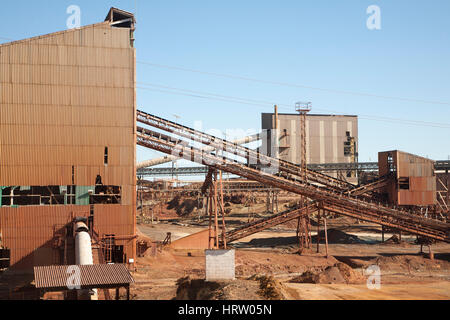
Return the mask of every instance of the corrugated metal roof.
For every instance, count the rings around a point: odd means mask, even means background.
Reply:
[[[68,284],[69,277],[73,276],[74,272],[74,267],[78,267],[80,271],[80,284],[82,288],[98,288],[115,285],[119,286],[134,283],[134,280],[127,268],[125,264],[100,264],[98,265],[85,265],[71,266],[67,265],[57,266],[42,266],[34,267],[35,287],[39,289],[51,289],[68,288]]]

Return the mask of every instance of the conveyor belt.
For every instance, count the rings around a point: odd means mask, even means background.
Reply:
[[[244,225],[238,228],[231,230],[226,233],[226,237],[227,243],[230,243],[261,231],[286,222],[296,219],[304,215],[310,214],[317,210],[317,202],[313,202],[304,207],[287,210],[281,213],[276,214],[266,218],[260,219]]]
[[[210,146],[222,151],[240,156],[244,158],[251,164],[261,164],[271,168],[284,174],[288,174],[292,175],[301,176],[301,168],[296,164],[286,161],[273,158],[245,147],[205,133],[199,131],[176,123],[138,110],[137,113],[137,121],[142,123],[165,131],[190,140]],[[334,189],[338,191],[346,191],[355,187],[352,184],[312,170],[307,170],[307,180],[313,182],[318,183]]]
[[[165,153],[169,154],[220,170],[241,176],[274,187],[305,196],[316,201],[326,210],[340,214],[394,228],[410,233],[435,239],[450,242],[449,233],[449,223],[425,218],[349,195],[345,192],[338,192],[335,188],[327,186],[322,187],[312,184],[308,181],[303,181],[298,175],[288,174],[281,176],[264,172],[232,159],[196,148],[187,141],[142,128],[138,128],[137,137],[137,143],[142,146]]]

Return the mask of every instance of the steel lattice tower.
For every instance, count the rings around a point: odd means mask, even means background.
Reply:
[[[306,172],[307,168],[307,164],[306,153],[307,153],[306,146],[306,117],[307,113],[311,111],[311,102],[297,102],[296,105],[296,111],[299,112],[300,116],[300,124],[301,146],[301,163],[300,163],[302,175],[303,176],[305,182],[307,180],[307,176]]]

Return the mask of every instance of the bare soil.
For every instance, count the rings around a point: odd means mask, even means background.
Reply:
[[[428,248],[424,248],[425,253],[419,253],[421,246],[414,244],[415,236],[402,234],[402,241],[397,241],[394,234],[385,234],[386,242],[381,243],[381,230],[379,226],[366,223],[359,223],[353,219],[342,217],[335,218],[329,217],[328,222],[328,259],[325,255],[324,234],[323,226],[320,226],[320,253],[316,252],[317,225],[312,221],[313,247],[299,255],[295,233],[296,223],[294,222],[272,228],[230,244],[236,249],[236,281],[221,283],[214,289],[204,285],[205,269],[205,255],[201,250],[164,250],[155,256],[149,254],[137,259],[137,268],[133,275],[136,281],[132,289],[136,299],[180,299],[195,294],[195,298],[210,299],[270,299],[261,288],[261,277],[275,280],[278,299],[439,299],[450,300],[450,244],[438,243],[432,246],[434,261],[428,258]],[[195,215],[153,225],[138,225],[138,230],[144,235],[155,241],[163,241],[167,232],[171,232],[174,240],[207,228],[208,221]],[[252,220],[267,216],[265,204],[256,203],[249,207],[231,202],[226,206],[232,211],[226,218],[227,228],[232,229]],[[370,266],[378,266],[381,271],[381,289],[370,289],[367,285],[368,275],[365,270]],[[197,289],[191,289],[193,281],[197,285]]]

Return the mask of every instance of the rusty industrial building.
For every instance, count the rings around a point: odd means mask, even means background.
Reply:
[[[71,223],[75,219],[84,217],[92,230],[92,234],[107,262],[135,263],[135,244],[136,170],[135,166],[136,124],[136,58],[134,44],[134,15],[121,10],[111,9],[104,22],[75,29],[45,35],[0,45],[0,223],[1,245],[9,250],[11,269],[30,269],[34,266],[58,265],[72,263],[69,237]]]
[[[65,291],[63,298],[86,299],[109,299],[110,289],[115,289],[118,300],[120,288],[126,288],[128,300],[133,279],[130,272],[137,270],[136,259],[150,253],[154,257],[164,249],[187,250],[187,257],[193,258],[192,250],[227,250],[237,241],[270,228],[293,222],[298,255],[312,249],[311,226],[317,227],[317,254],[319,254],[321,227],[325,236],[326,259],[328,259],[327,219],[344,216],[350,224],[367,223],[372,231],[379,227],[384,239],[384,231],[414,236],[417,244],[429,246],[429,258],[433,259],[431,245],[437,242],[450,242],[449,211],[450,161],[435,161],[397,150],[379,152],[377,163],[359,163],[358,158],[358,117],[354,115],[328,115],[310,114],[311,103],[296,103],[296,113],[273,113],[262,113],[262,133],[234,141],[223,139],[138,109],[136,103],[136,52],[134,46],[135,19],[134,14],[112,7],[103,22],[87,26],[0,45],[0,270],[34,271],[34,288],[41,298],[45,294]],[[197,210],[196,223],[206,227],[172,242],[170,229],[163,225],[164,240],[137,238],[137,215],[143,222],[147,213],[153,214],[169,201],[186,195]],[[266,211],[245,221],[229,219],[231,211],[224,198],[237,193],[251,193],[266,198]],[[166,156],[136,164],[136,146],[160,152]],[[70,269],[80,267],[82,288],[75,290],[66,288]],[[149,168],[156,165],[173,162],[182,158],[202,167],[189,168]],[[204,175],[200,180],[181,183],[173,177],[179,173]],[[172,175],[171,181],[150,181],[143,178],[159,174]],[[244,145],[261,140],[261,147],[253,149]],[[289,199],[278,209],[278,195]],[[183,212],[175,218],[194,218]],[[240,209],[250,206],[248,198]]]
[[[345,115],[335,115],[307,114],[305,126],[306,132],[306,160],[308,164],[343,163],[358,163],[358,120],[357,116]],[[297,164],[300,164],[302,155],[301,142],[300,118],[298,114],[293,114],[279,113],[276,111],[273,113],[262,113],[262,127],[263,131],[267,132],[267,138],[262,140],[262,149],[267,155]],[[350,170],[346,172],[336,171],[328,172],[329,175],[344,179],[355,184],[357,183],[357,174],[355,170]]]
[[[255,233],[272,226],[294,219],[301,219],[307,217],[309,212],[321,210],[358,219],[413,234],[437,240],[449,241],[448,226],[446,221],[448,212],[443,215],[439,213],[434,200],[429,203],[427,198],[437,189],[432,184],[424,188],[416,185],[422,179],[429,181],[434,177],[434,163],[406,153],[395,152],[395,156],[390,157],[394,152],[387,152],[389,162],[385,166],[381,160],[379,164],[381,176],[369,183],[356,186],[348,181],[302,167],[295,163],[269,156],[259,152],[179,124],[142,111],[138,110],[137,122],[148,127],[137,126],[137,141],[138,145],[165,153],[208,166],[208,172],[201,190],[210,197],[209,215],[215,217],[214,232],[210,232],[209,247],[226,246],[227,241],[233,241],[244,235]],[[218,189],[222,190],[222,184],[220,171],[229,173],[259,182],[265,186],[290,192],[311,200],[311,202],[300,203],[299,207],[287,211],[228,232],[220,231],[218,225],[218,212],[222,212],[222,220],[224,215],[224,210],[219,208],[218,203],[224,200],[217,199]],[[403,177],[414,183],[406,195],[400,190],[400,199],[394,197],[394,190],[389,190],[391,201],[383,198],[383,190],[392,180],[401,190],[403,181]],[[219,156],[213,152],[208,152],[191,144],[197,140],[206,146],[216,148],[229,155],[222,154]],[[398,170],[392,170],[391,175],[385,175],[382,170],[393,161]],[[433,218],[423,213],[424,206],[428,210],[430,204],[435,210]],[[261,174],[260,165],[274,168],[275,172]],[[238,162],[230,156],[240,156],[245,162]],[[211,234],[215,234],[215,243],[211,244]],[[413,202],[405,202],[407,197],[413,197]],[[307,228],[300,232],[307,234],[311,231]],[[385,153],[379,153],[382,160]],[[240,236],[231,236],[239,232]],[[420,196],[422,201],[416,201]],[[222,239],[218,239],[220,232]],[[304,226],[309,224],[305,221]]]
[[[418,206],[422,207],[433,206],[437,204],[436,182],[437,182],[434,170],[434,161],[428,159],[404,152],[395,150],[396,151],[379,152],[379,173],[380,177],[392,176],[382,191],[388,195],[389,202],[400,206]]]

